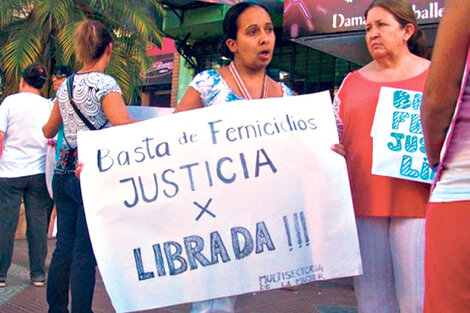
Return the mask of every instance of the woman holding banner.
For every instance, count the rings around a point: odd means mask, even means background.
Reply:
[[[422,122],[427,154],[431,165],[439,167],[431,197],[427,208],[426,225],[425,273],[426,281],[424,313],[433,313],[470,312],[470,273],[469,269],[470,251],[469,237],[470,233],[470,135],[470,82],[469,78],[470,58],[470,2],[466,0],[446,0],[445,5],[445,13],[440,23],[433,54],[429,77],[423,94],[422,115]]]
[[[249,2],[242,2],[230,8],[224,19],[223,26],[224,33],[220,45],[222,55],[232,60],[230,64],[217,70],[207,70],[196,75],[175,111],[179,112],[237,100],[290,96],[294,94],[285,84],[276,82],[267,75],[266,68],[271,61],[275,43],[275,34],[271,18],[267,9],[263,5]]]
[[[267,75],[266,68],[272,60],[275,42],[275,36],[273,24],[268,10],[263,5],[249,2],[241,2],[228,10],[223,22],[223,37],[220,44],[221,54],[233,61],[228,65],[217,70],[210,70],[204,71],[195,76],[175,112],[179,112],[239,100],[289,96],[294,95],[291,89],[282,83],[276,82]],[[191,313],[224,313],[234,312],[234,306],[237,296],[198,302],[194,303]]]
[[[382,87],[422,91],[428,73],[429,61],[425,59],[426,41],[423,32],[418,29],[416,17],[409,3],[404,0],[374,0],[365,12],[366,24],[366,43],[373,60],[362,68],[349,74],[344,80],[335,101],[335,110],[338,115],[338,125],[342,145],[344,145],[357,224],[364,274],[354,278],[354,285],[360,313],[393,313],[421,313],[423,306],[424,280],[424,223],[425,209],[430,187],[428,184],[371,174],[373,149],[371,131],[380,91]]]
[[[50,118],[42,130],[46,138],[54,137],[62,124],[64,124],[64,141],[53,179],[53,188],[57,212],[58,233],[56,246],[50,266],[47,290],[47,300],[49,304],[49,313],[61,313],[68,312],[68,297],[70,285],[72,299],[71,312],[91,313],[94,288],[96,263],[89,236],[81,194],[80,183],[74,174],[77,162],[77,132],[134,122],[129,117],[123,98],[121,90],[114,78],[103,73],[110,62],[113,46],[112,34],[98,21],[86,20],[77,24],[74,35],[76,58],[84,65],[77,73],[68,78],[67,84],[62,84],[57,93],[57,97]]]

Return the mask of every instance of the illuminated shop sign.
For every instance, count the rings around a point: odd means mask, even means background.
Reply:
[[[365,22],[364,13],[371,1],[372,0],[285,0],[283,18],[284,30],[290,38],[294,38],[306,36],[357,31],[364,29]],[[444,8],[444,0],[410,0],[411,3],[420,25],[438,23],[443,14]]]
[[[161,84],[170,84],[172,80],[173,62],[173,54],[163,55],[153,56],[153,61],[151,65],[144,71],[140,73],[141,76],[145,81],[144,85]]]

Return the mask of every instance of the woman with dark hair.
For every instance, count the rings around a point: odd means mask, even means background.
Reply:
[[[293,95],[292,90],[282,83],[276,82],[267,75],[266,68],[271,61],[273,55],[275,40],[274,28],[268,10],[262,5],[249,2],[242,2],[230,8],[223,21],[223,37],[220,44],[220,48],[222,55],[232,60],[230,64],[217,70],[207,70],[196,75],[175,111],[177,112],[209,106],[220,103],[246,99],[252,99],[288,96]]]
[[[3,144],[3,153],[0,160],[0,288],[6,286],[7,273],[11,264],[15,233],[18,224],[20,203],[24,200],[27,228],[26,234],[28,243],[30,263],[30,276],[32,284],[39,287],[45,285],[45,261],[47,249],[47,213],[53,205],[46,188],[45,169],[47,142],[41,131],[42,125],[46,122],[50,112],[49,100],[41,96],[41,90],[46,82],[47,76],[45,69],[39,65],[35,64],[29,66],[23,71],[19,86],[19,93],[6,97],[0,108],[0,140]]]
[[[268,11],[264,6],[250,2],[241,2],[230,8],[226,14],[223,23],[223,36],[220,45],[222,55],[232,60],[230,64],[217,70],[208,70],[197,74],[191,83],[175,112],[184,111],[238,100],[290,96],[294,95],[291,89],[282,83],[276,82],[267,75],[266,68],[272,60],[275,42],[275,35],[272,20]],[[234,312],[234,306],[237,296],[198,302],[194,303],[191,313],[227,313]]]
[[[77,163],[77,132],[125,124],[133,122],[129,116],[122,96],[122,92],[115,79],[104,73],[110,61],[113,48],[113,41],[111,33],[99,21],[85,20],[76,25],[74,36],[76,58],[83,66],[78,72],[70,77],[68,81],[60,86],[49,121],[43,128],[44,135],[48,138],[54,137],[63,123],[64,127],[64,141],[53,179],[53,189],[57,212],[57,241],[50,266],[47,290],[47,300],[49,304],[49,313],[69,313],[68,306],[69,284],[72,298],[71,312],[91,313],[94,288],[96,263],[87,228],[79,181],[74,174]]]
[[[340,131],[341,142],[345,150],[359,239],[364,274],[353,278],[359,313],[421,313],[423,308],[424,280],[424,223],[425,209],[430,187],[428,184],[371,174],[373,143],[370,135],[381,87],[387,87],[417,91],[422,91],[428,73],[429,61],[424,58],[426,49],[424,34],[418,28],[415,15],[410,4],[404,0],[374,0],[365,12],[366,24],[365,33],[367,48],[373,60],[362,68],[347,75],[343,82],[335,101],[335,110],[338,115],[338,127]]]

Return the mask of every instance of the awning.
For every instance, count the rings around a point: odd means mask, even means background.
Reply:
[[[370,59],[365,45],[363,32],[365,23],[364,13],[371,1],[366,0],[284,0],[283,27],[284,33],[290,40],[359,64],[366,64]],[[430,43],[434,42],[436,28],[444,10],[444,0],[409,0],[413,7],[419,24],[426,34]]]
[[[226,13],[233,4],[244,1],[236,0],[202,0],[198,1],[192,0],[159,0],[164,6],[164,17],[162,25],[163,32],[169,37],[179,40],[184,40],[191,45],[197,42],[204,42],[218,40],[222,35],[222,22]],[[283,2],[278,0],[250,0],[250,1],[262,4],[267,7],[271,14],[275,27],[282,27]]]
[[[169,38],[163,38],[162,43],[162,48],[156,47],[153,48],[148,50],[147,53],[148,56],[154,56],[159,55],[172,54],[176,51],[175,46],[174,40]]]

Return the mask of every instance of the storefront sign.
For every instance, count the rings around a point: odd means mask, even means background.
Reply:
[[[429,166],[425,151],[424,140],[420,118],[420,112],[422,93],[413,91],[383,87],[382,86],[371,132],[373,139],[373,155],[372,174],[412,180],[422,182],[431,183],[435,174]]]
[[[330,149],[331,144],[338,142],[336,127],[329,92],[315,94],[295,97],[233,102],[212,107],[163,116],[134,124],[78,134],[79,158],[83,165],[81,183],[87,221],[98,265],[108,292],[117,312],[137,311],[183,303],[302,284],[313,281],[361,274],[361,263],[345,159]]]
[[[371,3],[370,0],[284,0],[284,32],[291,38],[332,33],[337,33],[364,30],[365,22],[364,12]],[[438,23],[443,14],[444,8],[444,0],[410,0],[419,24],[427,24]]]
[[[172,79],[174,56],[173,54],[168,54],[164,55],[151,56],[153,61],[150,67],[140,73],[141,77],[145,80],[143,85],[170,84],[172,83]]]

